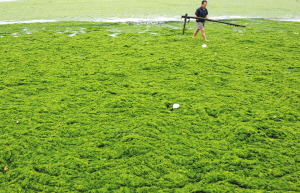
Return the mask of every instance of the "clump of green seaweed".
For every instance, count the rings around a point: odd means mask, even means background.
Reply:
[[[173,22],[156,24],[119,24],[84,22],[71,22],[3,25],[0,29],[0,109],[0,192],[209,192],[245,192],[284,191],[299,192],[299,174],[300,158],[299,151],[300,89],[300,48],[299,23],[258,20],[231,20],[242,25],[248,22],[247,29],[211,23],[206,23],[206,32],[209,40],[207,49],[200,46],[205,43],[199,36],[195,39],[191,39],[196,23],[188,24],[186,34],[182,35],[182,23]],[[173,103],[179,103],[181,108],[172,110]]]

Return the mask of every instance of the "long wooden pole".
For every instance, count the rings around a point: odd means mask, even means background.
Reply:
[[[214,20],[200,17],[187,16],[183,16],[181,17],[186,19],[184,20],[189,19],[198,19],[207,20],[212,22],[216,22],[230,25],[242,27],[246,27],[247,26],[235,24],[221,21]]]
[[[183,34],[184,35],[186,23],[187,17],[186,19],[187,15],[186,13],[186,15],[182,17],[186,18],[184,20]]]

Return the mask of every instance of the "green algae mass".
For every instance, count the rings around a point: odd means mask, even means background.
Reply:
[[[72,22],[1,25],[0,33],[0,192],[173,192],[299,192],[300,168],[300,125],[300,93],[299,89],[300,79],[300,23],[258,20],[234,20],[228,21],[248,26],[244,28],[206,22],[206,33],[210,42],[204,43],[200,33],[195,40],[191,38],[196,25],[193,21],[187,25],[186,35],[182,36],[182,23],[114,24],[106,23]],[[172,110],[173,103],[180,104],[180,108]],[[205,43],[207,48],[200,47]]]

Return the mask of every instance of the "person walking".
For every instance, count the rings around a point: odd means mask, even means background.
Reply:
[[[201,7],[197,9],[195,13],[195,17],[200,17],[210,19],[208,16],[208,12],[206,8],[207,4],[207,1],[203,0],[205,1],[202,1],[202,3]],[[194,33],[193,39],[194,38],[195,38],[198,32],[201,30],[202,34],[203,37],[205,41],[208,41],[206,37],[204,28],[205,22],[205,20],[203,19],[196,19],[197,24],[197,28],[195,32]]]

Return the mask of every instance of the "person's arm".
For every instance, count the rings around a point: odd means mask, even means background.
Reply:
[[[210,19],[207,14],[206,17],[208,19]],[[212,21],[214,20],[212,19],[211,19]]]
[[[195,17],[199,17],[196,15],[195,13]],[[198,21],[198,19],[195,20]]]
[[[208,12],[207,10],[206,18],[209,19],[210,19],[208,16]],[[212,18],[211,20],[213,21]]]

